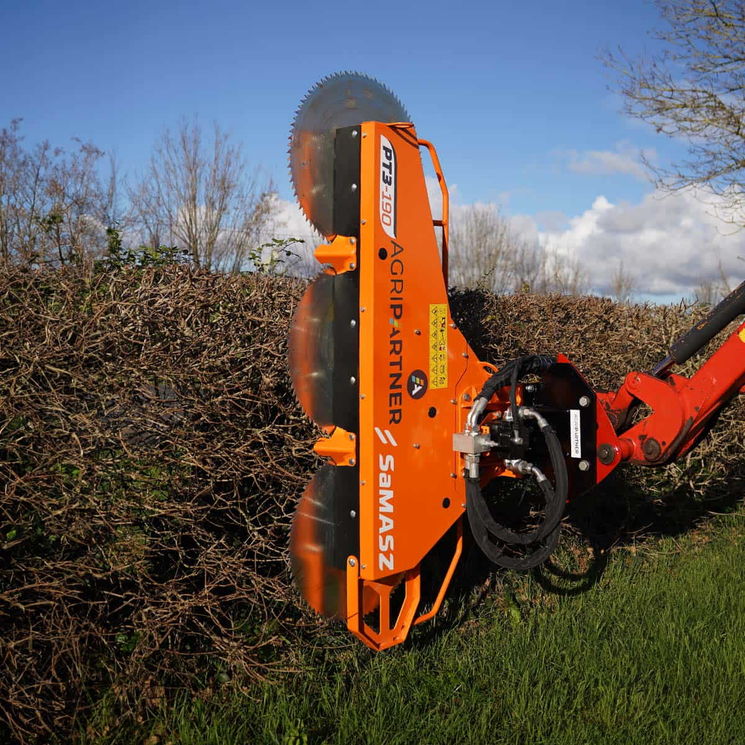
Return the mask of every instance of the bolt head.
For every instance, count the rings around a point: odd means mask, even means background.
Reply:
[[[354,567],[355,565],[356,567],[356,561],[354,558],[350,558],[348,562],[350,566]]]
[[[584,395],[579,398],[579,405],[582,407],[586,407],[590,405],[591,401],[591,400],[588,396]]]
[[[616,449],[609,444],[605,443],[598,448],[598,458],[603,465],[608,465],[614,461],[616,453]]]
[[[590,465],[589,461],[583,459],[579,462],[578,466],[581,471],[585,472],[589,470],[590,469]]]

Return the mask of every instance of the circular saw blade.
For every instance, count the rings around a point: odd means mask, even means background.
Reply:
[[[296,309],[290,329],[288,341],[288,365],[295,396],[307,415],[321,427],[326,428],[333,425],[333,388],[334,342],[333,338],[334,302],[334,277],[323,272],[308,286]]]
[[[309,222],[324,236],[333,235],[333,197],[334,135],[337,128],[356,125],[366,121],[378,121],[386,123],[411,121],[408,113],[394,94],[378,81],[361,73],[344,72],[328,76],[315,85],[306,95],[296,113],[290,136],[289,158],[291,176],[296,197]]]
[[[345,574],[342,568],[334,565],[333,557],[336,525],[334,521],[335,503],[338,498],[336,479],[338,472],[334,466],[326,465],[315,473],[303,493],[293,519],[290,538],[290,552],[293,577],[296,585],[310,606],[321,615],[344,617],[346,606],[346,593]]]

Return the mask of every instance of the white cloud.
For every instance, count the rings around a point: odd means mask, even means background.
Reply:
[[[649,181],[649,177],[642,161],[643,158],[650,162],[655,162],[657,152],[653,149],[639,149],[627,142],[623,141],[616,144],[615,150],[590,150],[586,151],[568,150],[560,153],[568,162],[568,168],[575,173],[606,176],[616,174],[621,174],[630,176],[641,181]]]
[[[625,273],[633,277],[636,294],[665,297],[690,295],[705,281],[719,281],[723,272],[733,286],[741,282],[744,266],[738,256],[745,256],[745,232],[735,230],[719,216],[727,204],[709,190],[689,188],[672,194],[663,194],[657,191],[648,194],[637,204],[613,204],[601,195],[597,197],[590,208],[570,219],[565,229],[539,230],[533,217],[523,215],[512,219],[514,229],[527,237],[536,238],[547,249],[578,260],[594,291],[609,294],[612,279],[622,261]]]
[[[271,228],[272,237],[286,239],[293,238],[303,242],[292,247],[292,251],[300,257],[295,268],[295,273],[313,275],[319,272],[321,267],[316,261],[313,254],[316,246],[324,242],[324,238],[314,229],[306,219],[304,214],[295,201],[284,200],[275,195],[274,202],[274,210]]]
[[[734,287],[742,281],[745,265],[738,257],[745,256],[745,231],[738,231],[721,217],[731,217],[725,200],[705,189],[687,189],[671,194],[655,191],[647,195],[638,203],[612,203],[603,196],[598,196],[587,210],[573,217],[551,212],[549,221],[545,215],[517,215],[510,218],[512,229],[524,239],[538,243],[548,250],[578,260],[593,291],[609,295],[613,277],[622,261],[625,273],[633,277],[635,294],[666,299],[691,295],[705,281],[719,282],[722,271]],[[293,237],[305,240],[301,251],[310,274],[320,268],[313,258],[312,251],[324,239],[311,228],[296,203],[278,198],[273,235],[277,237]],[[427,184],[432,203],[439,204],[439,188],[434,179]],[[454,201],[451,205],[451,219],[456,219],[460,210],[467,206]],[[433,206],[433,212],[439,215],[439,207]]]

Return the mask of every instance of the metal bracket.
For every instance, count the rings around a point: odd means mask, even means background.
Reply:
[[[341,427],[337,426],[334,430],[330,437],[325,437],[318,440],[315,444],[313,449],[319,456],[329,458],[336,466],[354,466],[356,463],[356,435],[348,431]]]
[[[314,252],[315,258],[323,265],[330,265],[334,270],[337,275],[346,272],[355,270],[357,266],[357,241],[355,237],[337,235],[330,244],[322,244],[317,247]]]

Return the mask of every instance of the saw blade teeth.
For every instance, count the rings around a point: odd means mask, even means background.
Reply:
[[[330,236],[333,232],[333,151],[334,133],[337,128],[359,124],[364,121],[374,120],[386,122],[409,121],[408,112],[390,89],[373,78],[357,72],[345,71],[325,76],[308,91],[296,111],[288,140],[289,168],[295,196],[308,221],[321,235]]]

